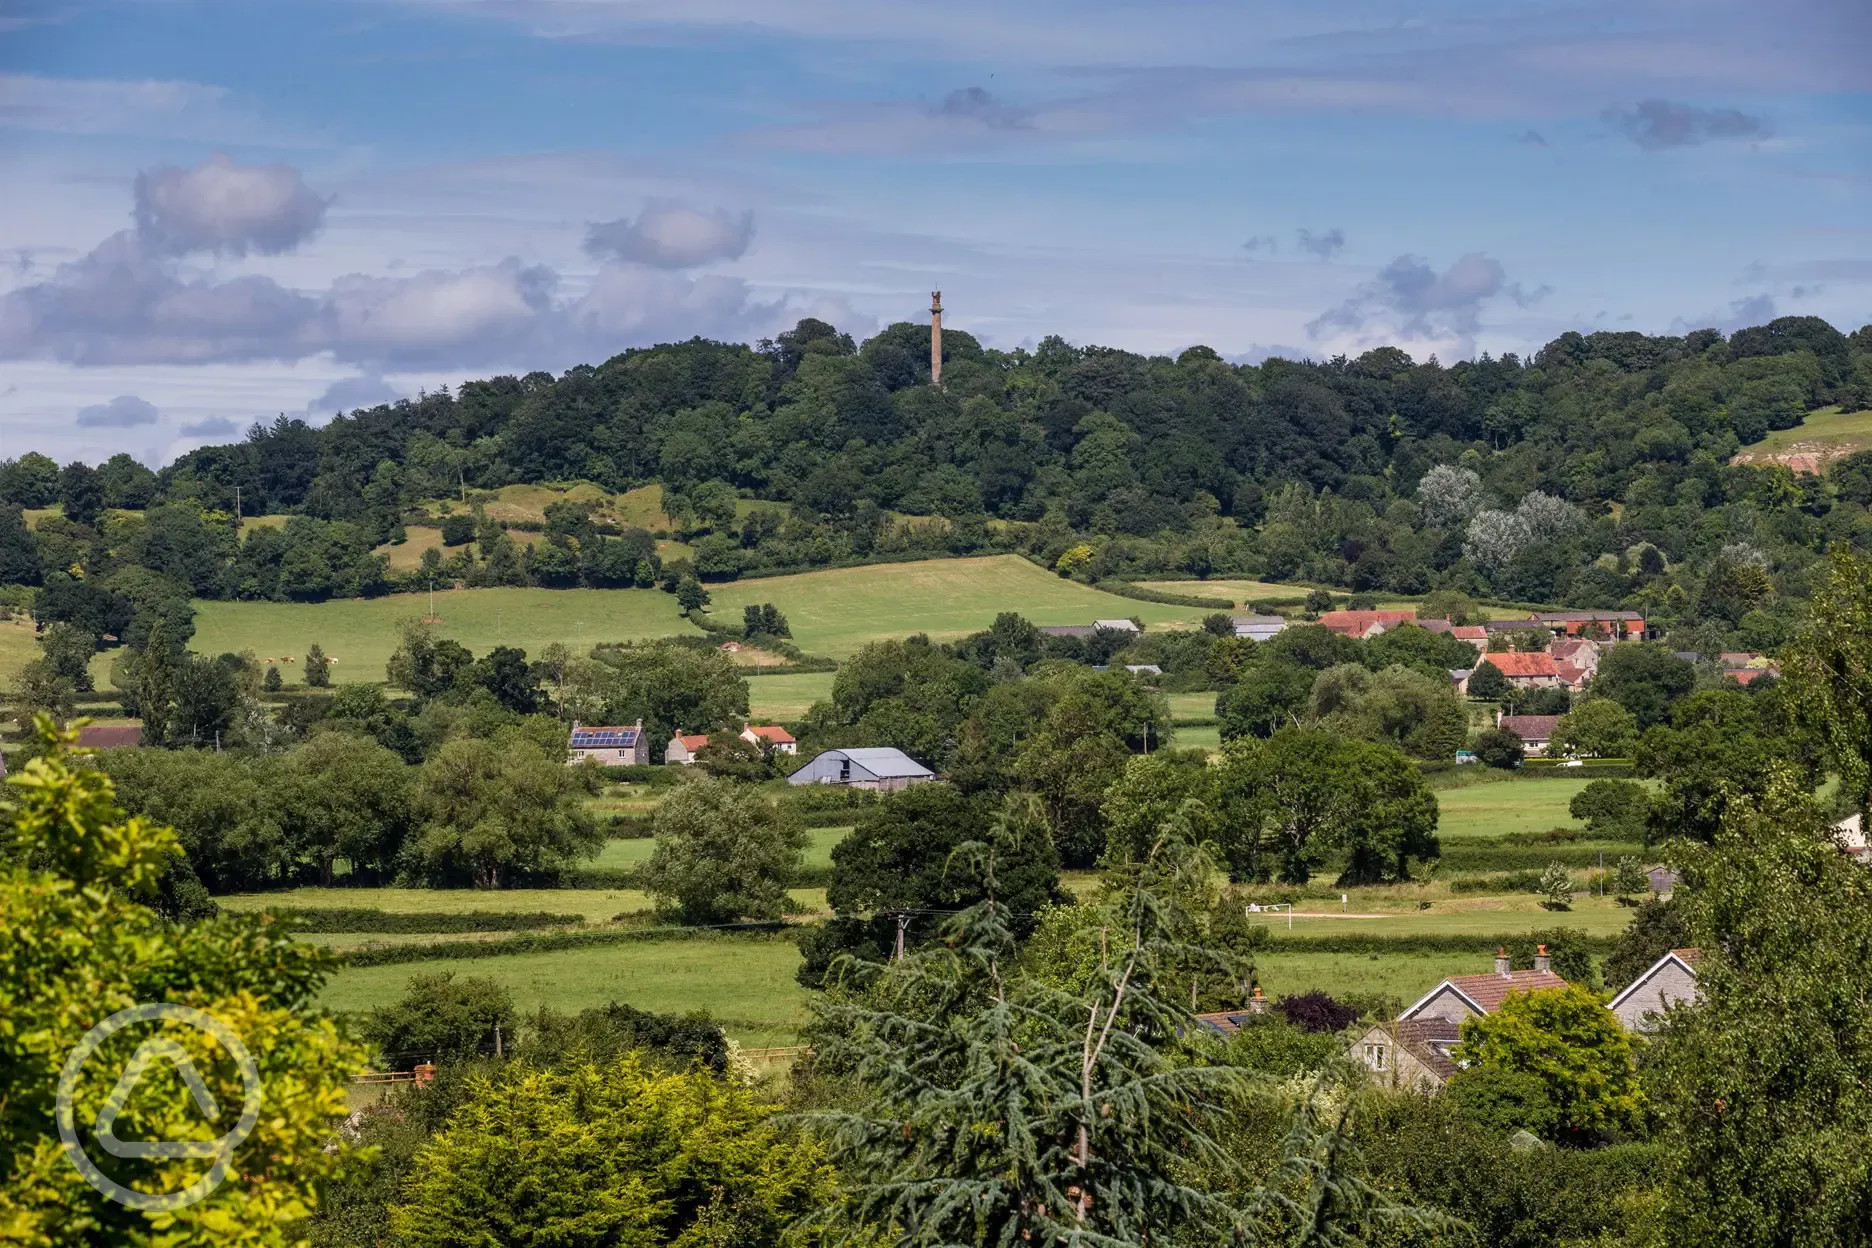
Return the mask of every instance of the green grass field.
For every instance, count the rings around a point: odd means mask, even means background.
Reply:
[[[706,1009],[732,1037],[750,1048],[794,1043],[806,1016],[806,993],[793,979],[799,960],[798,948],[788,939],[706,938],[635,942],[545,953],[340,970],[327,984],[319,1003],[336,1011],[363,1011],[399,998],[412,975],[441,971],[494,980],[509,987],[518,1009],[529,1012],[543,1004],[569,1012],[617,1001],[657,1012],[685,1013]]]
[[[1195,720],[1214,719],[1217,696],[1215,692],[1206,691],[1190,693],[1173,693],[1166,695],[1170,704],[1173,723],[1183,723]]]
[[[738,621],[743,605],[773,602],[788,617],[796,643],[803,651],[842,660],[870,641],[922,632],[937,640],[950,640],[990,626],[997,613],[1014,610],[1036,624],[1090,623],[1092,619],[1138,617],[1148,625],[1197,622],[1204,613],[1200,609],[1166,606],[1117,597],[1053,575],[1015,555],[876,565],[746,581],[711,587],[715,617]]]
[[[0,688],[11,689],[21,670],[41,655],[32,622],[23,616],[0,621]]]
[[[1271,997],[1299,994],[1318,989],[1337,997],[1352,995],[1385,995],[1406,1005],[1418,999],[1441,979],[1453,975],[1485,972],[1491,968],[1484,957],[1460,953],[1367,955],[1315,953],[1282,953],[1277,950],[1259,953],[1254,958],[1256,976],[1264,991]]]
[[[1240,607],[1250,600],[1277,598],[1304,598],[1311,590],[1312,586],[1272,583],[1249,579],[1213,579],[1204,581],[1142,581],[1137,583],[1142,587],[1164,593],[1232,600],[1236,607]],[[1350,590],[1336,590],[1342,594],[1350,594]]]
[[[1800,424],[1788,429],[1771,431],[1760,441],[1743,448],[1738,458],[1745,459],[1755,456],[1793,451],[1813,450],[1829,454],[1845,454],[1872,446],[1872,410],[1844,412],[1837,407],[1828,407],[1811,412]]]
[[[801,718],[815,701],[829,700],[835,672],[810,672],[758,677],[748,680],[751,715],[760,720],[792,721]]]
[[[744,604],[774,602],[789,617],[797,644],[808,652],[844,659],[872,640],[921,632],[947,640],[988,626],[999,611],[1017,610],[1038,624],[1081,623],[1097,618],[1138,616],[1153,625],[1193,621],[1201,612],[1122,599],[1048,574],[1012,555],[880,565],[756,580],[714,587],[714,616],[737,621]],[[531,654],[556,641],[582,652],[599,643],[642,639],[690,631],[671,596],[657,590],[525,589],[456,589],[435,595],[438,630],[480,654],[500,643],[521,646]],[[378,681],[396,644],[397,621],[428,613],[427,594],[309,604],[199,601],[194,649],[202,654],[250,650],[263,660],[284,655],[300,659],[315,641],[336,661],[335,682]],[[829,676],[757,678],[794,682],[775,689],[781,708],[813,700]],[[300,681],[299,662],[281,665],[288,684]]]
[[[647,837],[609,840],[593,864],[600,868],[619,869],[637,866],[648,860],[654,848],[654,839]],[[850,826],[807,829],[808,843],[801,862],[806,868],[821,868],[831,866],[831,848],[852,831]]]
[[[1506,779],[1493,783],[1480,783],[1436,792],[1440,808],[1439,836],[1446,840],[1544,831],[1557,826],[1573,828],[1581,826],[1568,814],[1568,802],[1587,784],[1586,780],[1541,777],[1537,779]]]
[[[1188,749],[1201,749],[1216,751],[1222,748],[1218,725],[1205,725],[1176,727],[1172,744],[1175,748]]]
[[[480,654],[499,644],[521,645],[532,656],[555,641],[582,653],[599,643],[634,640],[694,631],[680,616],[673,596],[651,589],[618,590],[489,588],[438,592],[434,599],[439,631]],[[344,599],[312,604],[197,600],[197,631],[191,648],[205,654],[249,650],[262,659],[290,655],[296,662],[280,666],[288,684],[300,683],[303,655],[316,642],[334,659],[333,683],[382,682],[386,662],[396,646],[398,621],[428,613],[428,595],[394,595],[376,599]]]

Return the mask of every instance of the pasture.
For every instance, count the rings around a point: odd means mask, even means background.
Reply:
[[[1441,813],[1438,832],[1444,841],[1546,831],[1555,827],[1577,828],[1581,826],[1568,812],[1569,802],[1589,781],[1579,778],[1544,777],[1529,779],[1503,777],[1497,781],[1483,780],[1460,787],[1442,788],[1436,793]]]
[[[830,699],[834,673],[828,671],[762,676],[748,680],[751,716],[757,720],[793,721],[803,717],[813,703]]]
[[[1202,612],[1123,599],[1049,574],[1014,555],[839,569],[712,586],[714,617],[737,622],[745,604],[774,602],[789,618],[797,645],[809,653],[845,659],[870,641],[924,632],[936,639],[952,639],[989,626],[997,612],[1014,610],[1041,624],[1085,623],[1095,618],[1138,616],[1153,626],[1193,622]],[[670,596],[658,590],[489,588],[440,591],[434,597],[438,631],[480,654],[498,644],[518,645],[533,655],[555,641],[581,653],[597,643],[648,639],[693,631]],[[247,650],[262,658],[291,655],[296,661],[280,668],[288,684],[301,681],[299,661],[315,641],[338,663],[333,682],[378,681],[396,644],[398,621],[428,614],[428,594],[404,594],[372,599],[340,599],[319,603],[197,601],[196,652],[207,654]],[[783,707],[813,700],[829,675],[758,678],[796,682],[776,689]]]
[[[654,589],[567,589],[487,588],[441,591],[434,596],[439,631],[481,655],[498,644],[519,645],[535,658],[545,646],[558,641],[580,654],[599,643],[637,640],[694,631],[681,617],[673,596]],[[301,684],[303,655],[316,642],[334,659],[333,684],[383,681],[386,662],[396,647],[399,620],[427,615],[430,599],[426,593],[367,599],[338,599],[320,603],[243,602],[196,600],[197,632],[190,646],[202,655],[249,650],[261,658],[290,655],[295,661],[280,667],[287,684]]]
[[[608,840],[592,865],[603,869],[625,869],[639,866],[648,860],[654,849],[654,839],[647,837]],[[831,866],[831,849],[853,830],[850,826],[807,829],[808,842],[802,857],[802,865],[807,868],[823,868]]]
[[[788,617],[796,645],[808,653],[844,660],[873,640],[925,633],[935,640],[951,640],[988,627],[999,612],[1014,611],[1036,624],[1084,624],[1096,618],[1140,618],[1148,625],[1195,624],[1205,612],[1200,609],[1168,606],[1118,597],[1054,575],[1017,556],[1001,555],[874,565],[751,580],[711,586],[713,616],[738,621],[744,605],[772,602]]]
[[[23,615],[0,621],[0,687],[11,688],[23,668],[41,655],[32,621]]]
[[[411,976],[439,971],[494,980],[510,988],[517,1008],[528,1013],[544,1004],[566,1013],[618,1001],[652,1011],[683,1014],[705,1009],[730,1036],[749,1048],[794,1043],[806,1017],[807,992],[793,980],[800,956],[795,943],[784,937],[698,937],[683,940],[637,941],[552,952],[344,969],[331,977],[319,999],[320,1005],[339,1012],[366,1011],[400,997]]]

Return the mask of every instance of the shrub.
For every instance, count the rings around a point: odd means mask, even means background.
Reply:
[[[420,1063],[456,1060],[494,1051],[496,1028],[504,1028],[511,1037],[514,1009],[510,991],[495,981],[474,977],[458,979],[451,971],[413,977],[402,999],[374,1010],[362,1028],[363,1038],[377,1049],[385,1062],[393,1069],[408,1069]]]
[[[1520,736],[1510,730],[1497,727],[1484,730],[1476,735],[1471,745],[1472,750],[1480,761],[1492,769],[1511,770],[1520,767],[1525,758],[1524,741]]]
[[[1284,996],[1275,1003],[1275,1008],[1289,1024],[1309,1033],[1336,1033],[1343,1030],[1357,1020],[1360,1012],[1354,1007],[1340,1003],[1323,991],[1316,990],[1304,994]]]
[[[1548,909],[1559,910],[1570,909],[1573,889],[1571,877],[1565,866],[1557,862],[1552,862],[1542,871],[1539,881],[1539,889],[1544,899],[1543,903]]]

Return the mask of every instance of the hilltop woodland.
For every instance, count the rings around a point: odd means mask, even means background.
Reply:
[[[1083,580],[1232,574],[1415,595],[1437,589],[1569,607],[1639,607],[1663,627],[1697,629],[1709,646],[1764,650],[1784,642],[1816,557],[1832,541],[1864,546],[1872,529],[1872,452],[1850,457],[1823,477],[1729,463],[1737,450],[1823,406],[1872,407],[1872,326],[1846,336],[1817,318],[1788,317],[1729,335],[1565,334],[1525,361],[1513,355],[1443,365],[1382,347],[1353,359],[1232,365],[1204,346],[1167,359],[1046,339],[1035,351],[987,351],[964,331],[945,332],[943,386],[928,386],[926,328],[898,323],[862,344],[815,319],[755,348],[699,340],[628,351],[598,366],[483,380],[312,426],[283,416],[237,443],[193,450],[156,474],[122,454],[96,469],[31,453],[0,463],[0,583],[38,615],[135,648],[158,617],[185,640],[189,598],[315,600],[431,585],[661,586],[700,606],[708,582],[767,572],[976,551],[1017,551]],[[520,543],[467,496],[509,484],[581,481],[613,491],[659,482],[665,511],[693,552],[664,564],[652,532],[595,520],[589,504],[555,503],[534,542]],[[443,544],[397,575],[382,550],[416,522],[442,525]],[[289,517],[239,536],[236,515]]]
[[[1097,796],[1101,872],[1079,901],[1059,884],[1058,761],[1017,753],[1000,785],[957,750],[948,783],[867,801],[835,854],[829,896],[838,917],[803,940],[815,985],[805,1051],[785,1082],[765,1082],[707,1016],[662,1016],[620,1003],[521,1014],[507,986],[475,975],[424,974],[361,1017],[331,1018],[313,1005],[337,959],[292,935],[284,914],[213,915],[190,871],[223,870],[162,822],[200,817],[174,801],[243,800],[225,770],[171,785],[166,768],[272,767],[260,788],[318,794],[251,823],[300,829],[308,866],[322,853],[398,856],[496,888],[513,878],[484,855],[497,842],[537,845],[532,871],[583,843],[557,720],[515,705],[517,660],[472,660],[412,627],[391,674],[423,689],[412,711],[383,712],[380,689],[354,686],[344,714],[285,751],[148,749],[88,757],[45,715],[9,785],[0,858],[0,1065],[0,1221],[11,1243],[235,1245],[857,1245],[1364,1246],[1857,1248],[1872,1242],[1872,1182],[1861,1147],[1872,1127],[1872,1018],[1862,974],[1872,950],[1872,872],[1841,851],[1815,782],[1837,776],[1841,802],[1863,810],[1872,777],[1872,562],[1840,549],[1818,571],[1778,680],[1759,693],[1708,686],[1663,647],[1629,644],[1601,696],[1635,720],[1656,784],[1583,790],[1583,818],[1645,826],[1680,877],[1669,901],[1646,901],[1605,970],[1625,976],[1672,947],[1697,946],[1699,992],[1644,1038],[1625,1033],[1593,990],[1593,960],[1553,948],[1571,986],[1520,994],[1462,1028],[1456,1073],[1438,1096],[1375,1087],[1345,1055],[1366,1007],[1310,991],[1247,1010],[1269,931],[1248,922],[1224,872],[1299,875],[1315,864],[1308,838],[1327,837],[1349,876],[1395,871],[1433,848],[1435,812],[1408,752],[1344,697],[1374,661],[1369,650],[1327,656],[1299,725],[1233,735],[1214,766],[1181,752],[1129,753],[1120,738],[1153,704],[1131,677],[1043,656],[1022,668],[1016,619],[950,648],[891,642],[863,657],[825,714],[858,729],[901,692],[890,672],[953,688],[994,680],[975,700],[1042,708],[1026,731],[1042,739],[1104,717],[1120,769]],[[183,1001],[235,1022],[260,1067],[268,1109],[210,1198],[173,1215],[103,1201],[64,1160],[51,1106],[62,1060],[96,1015],[149,999]],[[658,810],[652,890],[677,920],[705,921],[777,907],[772,881],[800,851],[799,816],[728,773],[680,781]],[[130,1139],[176,1138],[200,1120],[174,1079],[125,1108]],[[665,641],[590,679],[609,697],[642,698],[641,674],[720,656]],[[436,1077],[348,1115],[343,1083],[368,1060],[378,1069],[434,1063]],[[113,1173],[144,1190],[178,1190],[207,1164],[197,1158],[129,1157]],[[119,1065],[90,1063],[75,1086],[76,1120],[92,1122]],[[238,1074],[186,1037],[219,1105],[241,1102]],[[367,840],[401,810],[411,821],[402,851]],[[1226,1036],[1194,1014],[1240,1011]],[[416,764],[377,741],[378,731],[412,743]]]

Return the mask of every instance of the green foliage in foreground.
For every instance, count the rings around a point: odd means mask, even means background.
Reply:
[[[388,1217],[394,1242],[414,1248],[457,1248],[463,1244],[629,1245],[635,1248],[774,1244],[785,1228],[830,1194],[832,1177],[819,1149],[772,1126],[773,1107],[760,1104],[751,1093],[706,1074],[649,1071],[635,1056],[614,1063],[561,1071],[519,1069],[501,1078],[482,1073],[470,1074],[464,1103],[416,1157],[412,1176]]]
[[[178,855],[174,831],[122,816],[105,775],[74,763],[75,732],[59,733],[43,718],[37,725],[44,754],[11,777],[4,845],[0,845],[0,1168],[0,1239],[37,1248],[71,1245],[285,1245],[298,1243],[318,1186],[349,1164],[347,1150],[330,1148],[334,1123],[344,1114],[343,1084],[364,1058],[333,1026],[306,1013],[330,966],[323,953],[293,944],[281,926],[263,918],[223,918],[172,928],[145,904]],[[65,1058],[88,1029],[124,1007],[165,1001],[203,1009],[232,1027],[255,1059],[262,1081],[265,1113],[232,1160],[233,1176],[202,1202],[172,1214],[136,1212],[105,1200],[86,1183],[63,1153],[53,1122],[54,1089]],[[178,1078],[151,1073],[118,1119],[116,1130],[128,1140],[196,1139],[202,1114]],[[74,1118],[91,1153],[103,1157],[89,1129],[144,1030],[133,1027],[112,1038],[78,1081]],[[166,1037],[184,1046],[222,1111],[224,1131],[244,1103],[241,1079],[219,1047],[194,1028],[170,1028]],[[157,1158],[111,1162],[111,1173],[134,1188],[157,1193],[183,1190],[209,1169],[206,1159]]]
[[[1645,1106],[1634,1061],[1632,1039],[1598,995],[1576,985],[1527,993],[1512,993],[1494,1013],[1465,1020],[1456,1059],[1485,1071],[1503,1071],[1537,1080],[1547,1126],[1558,1138],[1580,1140],[1631,1131],[1641,1123]]]
[[[819,1060],[851,1073],[863,1101],[857,1109],[808,1116],[848,1178],[847,1199],[826,1211],[831,1243],[869,1243],[885,1233],[898,1245],[1073,1243],[1116,1246],[1160,1237],[1186,1244],[1240,1242],[1353,1243],[1371,1228],[1408,1219],[1344,1169],[1340,1141],[1304,1113],[1295,1121],[1273,1183],[1258,1188],[1215,1137],[1221,1106],[1251,1083],[1240,1068],[1177,1062],[1170,1049],[1197,1025],[1172,984],[1177,963],[1214,958],[1175,939],[1186,926],[1172,901],[1214,870],[1207,859],[1184,848],[1174,832],[1112,908],[1106,958],[1083,990],[1071,993],[1017,972],[1007,914],[992,897],[953,919],[943,941],[870,973],[868,990],[819,1003]],[[1193,1165],[1219,1177],[1199,1188],[1184,1180]],[[994,849],[977,846],[992,884]]]

